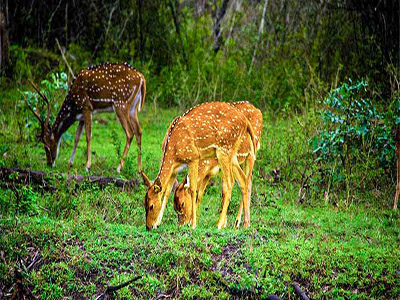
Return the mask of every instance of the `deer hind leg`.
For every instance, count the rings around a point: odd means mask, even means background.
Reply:
[[[86,171],[88,172],[91,166],[91,140],[92,120],[92,112],[90,111],[84,111],[83,114],[85,129],[86,138],[87,144],[87,158]]]
[[[239,166],[239,165],[234,162],[234,167],[235,179],[238,180],[239,184],[241,188],[242,195],[242,199],[236,219],[235,226],[237,228],[240,226],[241,218],[243,207],[245,212],[245,220],[244,227],[250,227],[250,206],[251,200],[252,178],[252,172],[254,164],[254,159],[250,154],[246,159],[245,163],[243,165],[243,171]]]
[[[232,168],[232,159],[221,151],[217,150],[216,154],[222,171],[222,208],[219,220],[217,224],[218,229],[222,229],[222,228],[226,227],[227,219],[227,211],[229,204],[231,196],[234,180]]]
[[[139,173],[142,169],[142,164],[141,151],[141,147],[142,131],[139,122],[137,114],[137,108],[133,106],[132,107],[130,111],[130,122],[133,132],[135,136],[138,147],[138,165]]]
[[[84,123],[83,119],[81,122],[80,120],[76,131],[74,143],[74,145],[71,157],[69,161],[69,167],[72,167],[76,150],[77,146],[81,136],[83,129]]]
[[[133,130],[130,123],[129,117],[129,113],[126,109],[116,108],[115,109],[116,113],[121,124],[125,132],[126,136],[126,143],[120,162],[119,166],[117,168],[117,172],[120,173],[120,172],[123,167],[125,163],[125,158],[129,150],[131,142],[133,138]]]
[[[242,196],[242,198],[239,210],[238,216],[237,216],[235,225],[236,227],[238,226],[238,222],[240,223],[240,219],[238,220],[238,217],[241,217],[241,209],[244,208],[245,214],[245,228],[248,223],[246,221],[246,213],[248,205],[248,182],[247,182],[245,173],[242,170],[236,160],[236,164],[234,160],[233,163],[233,170],[235,179],[238,181],[241,190]]]
[[[243,193],[242,188],[241,186],[242,197],[239,208],[235,223],[235,228],[239,228],[239,227],[241,220],[242,213],[243,209]],[[247,163],[242,164],[244,165]]]

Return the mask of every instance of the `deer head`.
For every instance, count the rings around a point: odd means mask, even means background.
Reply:
[[[55,160],[57,155],[57,142],[51,129],[49,122],[51,112],[50,103],[46,96],[40,91],[38,87],[34,84],[32,80],[29,81],[35,90],[43,100],[46,103],[47,109],[46,119],[44,121],[41,117],[38,111],[38,105],[35,110],[31,107],[27,101],[26,96],[24,98],[26,104],[28,108],[38,120],[40,124],[41,128],[41,132],[38,138],[44,145],[46,155],[47,163],[50,166],[54,165]]]
[[[186,177],[185,180],[180,183],[177,187],[175,191],[174,198],[174,208],[178,215],[178,224],[180,225],[189,224],[190,220],[191,220],[192,208],[192,201],[189,201],[191,197],[190,193],[187,187],[188,187],[188,177]]]
[[[155,212],[161,211],[162,201],[161,202],[162,194],[162,185],[160,180],[158,177],[152,184],[147,176],[142,170],[141,173],[145,184],[148,189],[145,199],[146,223],[146,228],[149,230],[154,227],[154,225],[157,221],[159,214]]]

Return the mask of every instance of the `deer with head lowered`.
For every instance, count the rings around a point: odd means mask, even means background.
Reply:
[[[41,125],[41,131],[40,140],[44,144],[48,166],[54,164],[57,157],[62,135],[75,121],[79,122],[76,132],[72,154],[69,163],[70,168],[73,163],[76,149],[84,126],[85,130],[87,145],[87,157],[86,170],[88,171],[91,166],[91,144],[92,114],[98,112],[111,111],[115,111],[120,122],[126,134],[126,143],[117,172],[121,170],[124,165],[124,161],[130,147],[134,135],[139,148],[138,155],[138,164],[139,172],[141,169],[141,140],[142,132],[137,115],[144,103],[146,91],[146,85],[144,76],[139,72],[128,64],[106,63],[96,66],[92,66],[80,71],[70,87],[67,95],[55,120],[54,124],[50,127],[49,120],[51,110],[49,101],[46,97],[35,85],[31,80],[31,83],[36,91],[46,103],[47,107],[47,115],[45,120],[43,120],[37,110],[35,110],[26,102],[29,108],[39,121]]]
[[[161,222],[171,189],[176,179],[177,174],[183,167],[188,166],[189,189],[192,201],[196,199],[199,163],[201,159],[216,158],[222,171],[223,192],[223,207],[218,224],[218,228],[222,228],[226,223],[226,214],[234,182],[233,172],[237,173],[236,178],[245,184],[246,176],[240,167],[237,158],[237,152],[244,136],[251,141],[252,155],[254,160],[255,139],[252,126],[243,114],[231,105],[223,102],[212,102],[199,105],[191,109],[181,116],[175,119],[168,129],[163,145],[163,156],[158,174],[153,184],[142,170],[143,179],[148,188],[145,198],[146,226],[148,230],[158,227]],[[196,205],[192,204],[191,224],[192,228],[196,228]],[[243,199],[245,212],[247,208],[247,192]]]
[[[187,224],[190,222],[192,209],[192,201],[188,187],[188,178],[187,178],[179,184],[175,190],[174,199],[174,208],[178,215],[178,221],[180,225]],[[202,198],[211,178],[219,173],[220,169],[218,162],[215,158],[208,158],[200,161],[198,175],[198,193],[196,203],[198,211]],[[237,158],[240,165],[246,176],[248,192],[248,204],[250,207],[250,202],[252,182],[252,173],[254,162],[252,155],[252,146],[250,141],[244,137],[237,153]],[[247,101],[241,101],[231,104],[237,109],[244,114],[251,124],[253,128],[257,144],[256,147],[256,151],[258,151],[260,144],[260,140],[263,122],[263,117],[261,111]],[[239,211],[236,218],[235,227],[237,228],[240,224],[243,207],[243,201],[241,201]],[[246,187],[241,186],[242,197]],[[245,223],[246,227],[250,225],[249,223]],[[248,221],[250,218],[248,215],[247,217]]]

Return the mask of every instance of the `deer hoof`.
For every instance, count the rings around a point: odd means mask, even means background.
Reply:
[[[240,224],[240,220],[237,219],[235,223],[235,228],[238,229]]]

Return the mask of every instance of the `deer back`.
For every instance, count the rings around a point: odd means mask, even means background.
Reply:
[[[113,106],[117,108],[130,108],[135,100],[139,101],[139,108],[143,105],[144,95],[141,99],[135,99],[145,82],[143,75],[128,64],[118,64],[106,63],[97,66],[89,67],[79,72],[70,89],[69,98],[69,102],[76,105],[80,109],[88,108],[92,110],[101,109]]]
[[[186,162],[187,158],[192,158],[192,153],[197,151],[196,155],[200,155],[200,158],[214,156],[216,148],[225,153],[231,152],[234,146],[245,132],[247,127],[245,116],[236,110],[233,106],[223,102],[211,102],[199,105],[186,112],[183,116],[175,120],[175,124],[171,125],[171,129],[166,144],[166,152],[172,152],[178,161]]]
[[[254,150],[258,150],[260,146],[260,141],[263,123],[263,116],[260,110],[258,109],[253,105],[247,101],[239,101],[241,102],[237,102],[233,103],[233,107],[234,105],[238,110],[242,112],[249,121],[253,129],[255,141],[257,142],[256,149]],[[239,153],[244,153],[249,151],[248,146],[250,145],[243,140],[243,142],[239,150]],[[244,139],[247,137],[243,137],[243,139]]]

